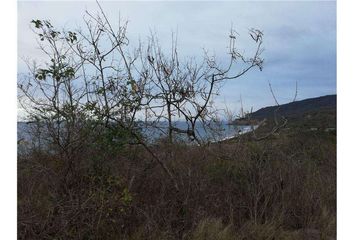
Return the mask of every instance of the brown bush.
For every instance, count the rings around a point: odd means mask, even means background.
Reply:
[[[152,159],[151,155],[138,146],[128,144],[114,154],[86,150],[76,154],[73,169],[66,174],[66,161],[59,156],[44,152],[35,152],[18,156],[18,239],[199,239],[309,239],[300,234],[307,231],[314,232],[323,239],[336,236],[336,151],[335,136],[326,133],[300,132],[282,133],[275,137],[257,142],[247,140],[235,142],[214,144],[199,147],[180,144],[171,145],[162,143],[152,149],[169,167],[180,187],[179,192],[174,188],[174,184]]]

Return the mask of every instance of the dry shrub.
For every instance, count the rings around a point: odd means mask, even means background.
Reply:
[[[324,239],[336,236],[336,195],[335,142],[331,136],[318,136],[313,133],[296,133],[292,134],[281,134],[271,139],[257,142],[249,141],[231,142],[199,147],[180,144],[171,145],[162,143],[152,149],[170,169],[179,185],[181,191],[176,191],[171,180],[152,159],[151,155],[138,146],[127,145],[113,155],[105,152],[82,151],[78,153],[72,170],[64,177],[64,173],[67,168],[66,163],[58,156],[43,152],[32,153],[18,158],[18,225],[19,239],[266,239],[306,239],[306,234],[318,235]]]
[[[225,226],[223,224],[221,220],[222,219],[214,219],[208,218],[199,222],[199,223],[194,231],[193,231],[191,240],[231,240],[235,239],[235,234],[233,230],[231,225]]]

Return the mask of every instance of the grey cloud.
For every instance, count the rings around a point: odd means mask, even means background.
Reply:
[[[220,61],[226,61],[227,56],[228,34],[232,23],[240,35],[238,45],[242,49],[251,49],[248,33],[248,29],[254,27],[264,31],[265,67],[263,73],[255,70],[242,78],[225,84],[218,102],[225,101],[234,106],[242,94],[247,106],[261,107],[273,103],[267,81],[271,80],[282,102],[292,99],[295,80],[299,82],[299,97],[303,98],[332,93],[336,93],[336,3],[315,1],[311,2],[240,2],[101,2],[111,20],[116,23],[118,14],[129,19],[128,35],[134,45],[140,37],[143,41],[151,30],[156,31],[163,47],[167,48],[170,43],[172,31],[178,31],[179,48],[182,56],[201,56],[203,47],[214,53]],[[28,28],[28,24],[32,18],[51,19],[53,24],[60,27],[65,26],[71,28],[82,25],[82,16],[86,10],[96,12],[97,8],[94,2],[81,2],[18,2],[18,56],[30,56],[36,58],[41,58],[40,52],[35,50],[36,43],[33,34]],[[25,65],[19,61],[18,67],[19,71],[25,71]]]

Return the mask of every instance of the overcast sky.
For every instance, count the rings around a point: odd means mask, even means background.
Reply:
[[[163,46],[167,46],[171,41],[171,31],[178,32],[178,43],[181,54],[185,56],[202,56],[204,47],[214,53],[219,60],[227,58],[228,37],[231,24],[240,35],[239,45],[248,48],[249,41],[247,31],[251,28],[261,29],[264,33],[264,45],[265,51],[262,55],[265,59],[264,70],[261,72],[255,69],[241,78],[227,82],[221,90],[221,94],[217,101],[220,106],[227,104],[231,110],[238,111],[240,107],[240,95],[245,108],[254,110],[269,105],[274,105],[274,101],[269,90],[268,81],[270,81],[279,102],[284,103],[291,101],[294,97],[296,81],[298,85],[298,99],[302,99],[336,93],[336,3],[332,1],[295,1],[289,2],[281,1],[243,2],[235,1],[233,2],[101,2],[102,6],[112,21],[118,20],[118,14],[129,20],[128,31],[128,37],[134,44],[140,37],[143,41],[152,29],[156,32]],[[96,13],[97,9],[95,2],[27,2],[18,2],[18,57],[28,57],[40,59],[40,52],[36,47],[35,37],[29,26],[31,19],[48,19],[58,28],[74,28],[83,24],[83,16],[86,10]],[[18,64],[18,72],[26,72],[25,64],[19,59]]]

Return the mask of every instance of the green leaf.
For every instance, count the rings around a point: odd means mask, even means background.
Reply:
[[[41,21],[39,20],[33,20],[30,22],[35,24],[35,28],[41,28],[43,25]]]

